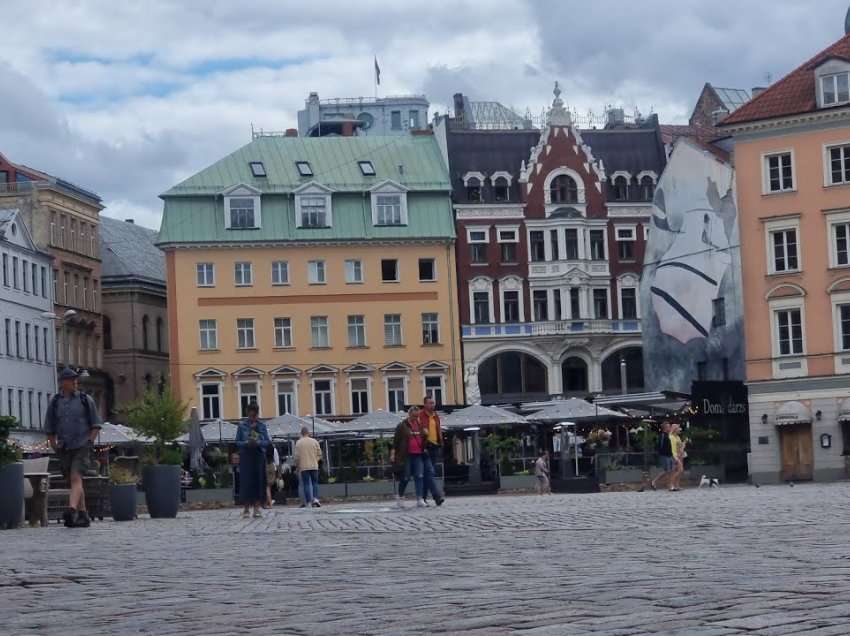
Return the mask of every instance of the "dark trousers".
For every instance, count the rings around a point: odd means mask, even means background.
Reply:
[[[442,498],[442,494],[439,489],[436,478],[436,466],[440,460],[440,447],[435,445],[429,445],[426,450],[426,454],[423,456],[424,462],[424,478],[425,498],[430,493],[431,497],[436,501]]]

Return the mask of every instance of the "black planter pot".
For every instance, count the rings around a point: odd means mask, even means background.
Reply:
[[[177,516],[180,501],[181,467],[177,465],[154,465],[143,468],[143,482],[147,507],[151,518],[173,518]]]
[[[19,527],[23,522],[24,486],[24,467],[22,463],[13,463],[0,468],[0,529],[9,529]]]
[[[137,489],[135,484],[112,484],[110,491],[110,496],[111,512],[112,516],[115,521],[133,521],[136,517],[136,493]]]

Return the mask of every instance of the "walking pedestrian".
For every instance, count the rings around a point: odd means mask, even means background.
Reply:
[[[427,507],[424,499],[425,485],[424,464],[425,444],[427,437],[427,431],[420,420],[420,409],[413,405],[408,412],[408,417],[396,426],[390,458],[391,463],[403,467],[403,472],[399,482],[396,497],[397,507],[403,508],[404,495],[408,482],[413,478],[415,490],[417,507]]]
[[[537,491],[538,495],[551,494],[550,480],[549,457],[548,450],[543,450],[535,463],[535,474],[537,481]]]
[[[426,429],[425,452],[423,456],[423,467],[425,482],[425,490],[423,499],[427,501],[429,492],[437,506],[441,506],[444,501],[444,497],[439,488],[436,478],[436,467],[440,461],[440,456],[443,443],[443,437],[439,415],[435,411],[436,403],[432,397],[426,396],[423,403],[423,409],[419,412],[420,424]]]
[[[249,509],[253,506],[253,517],[258,518],[263,517],[260,509],[266,498],[266,461],[265,454],[270,441],[269,433],[265,424],[258,420],[259,408],[256,403],[250,403],[246,410],[248,417],[239,424],[236,435],[236,445],[239,450],[239,498],[243,506],[242,518],[247,518],[251,515]]]
[[[680,491],[680,482],[682,474],[684,470],[685,446],[685,442],[680,438],[681,427],[677,422],[671,426],[670,433],[670,439],[672,454],[674,462],[674,470],[671,478],[669,491]]]
[[[650,482],[650,486],[653,490],[657,490],[657,483],[662,479],[667,478],[669,488],[672,484],[676,465],[674,459],[670,436],[671,426],[669,420],[662,423],[657,446],[660,464],[661,472]]]
[[[294,458],[302,489],[302,508],[309,506],[317,508],[321,507],[318,497],[319,469],[319,463],[322,457],[321,447],[318,441],[310,436],[310,429],[304,425],[301,429],[301,437],[295,445]]]
[[[62,515],[65,527],[89,527],[90,518],[86,509],[83,476],[89,470],[92,447],[101,427],[101,422],[93,399],[77,389],[77,372],[66,366],[59,375],[60,391],[53,397],[48,406],[45,418],[45,430],[49,444],[55,451],[60,461],[63,475],[70,485],[69,506]]]

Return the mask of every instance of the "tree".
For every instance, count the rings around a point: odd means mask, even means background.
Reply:
[[[188,403],[181,402],[172,394],[170,389],[165,389],[161,395],[151,390],[147,391],[141,399],[130,404],[127,408],[129,426],[141,435],[154,439],[155,456],[158,464],[161,460],[163,450],[186,430],[184,418]]]

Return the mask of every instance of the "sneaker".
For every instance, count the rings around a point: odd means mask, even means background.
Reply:
[[[396,507],[399,509],[404,509],[405,507],[403,498],[397,495],[396,494],[395,499]]]
[[[321,505],[319,501],[318,500],[314,500],[311,505],[312,505],[313,508],[321,508]]]
[[[76,517],[74,524],[74,527],[86,528],[91,525],[91,521],[87,511],[83,510],[77,512]]]
[[[70,528],[74,527],[75,521],[76,521],[77,511],[72,508],[67,508],[63,514],[62,518],[64,523],[65,527]]]
[[[417,508],[422,508],[427,507],[427,503],[422,499],[421,498],[417,499],[416,504]]]
[[[305,508],[307,507],[305,503],[301,503],[299,506],[299,508]]]
[[[255,510],[253,514],[253,518],[262,518],[263,516],[262,512],[259,510]]]
[[[444,503],[445,499],[444,497],[440,497],[440,498],[435,500],[436,505],[439,507]]]
[[[250,518],[250,512],[247,510],[243,510],[241,516],[243,519],[247,519]]]

